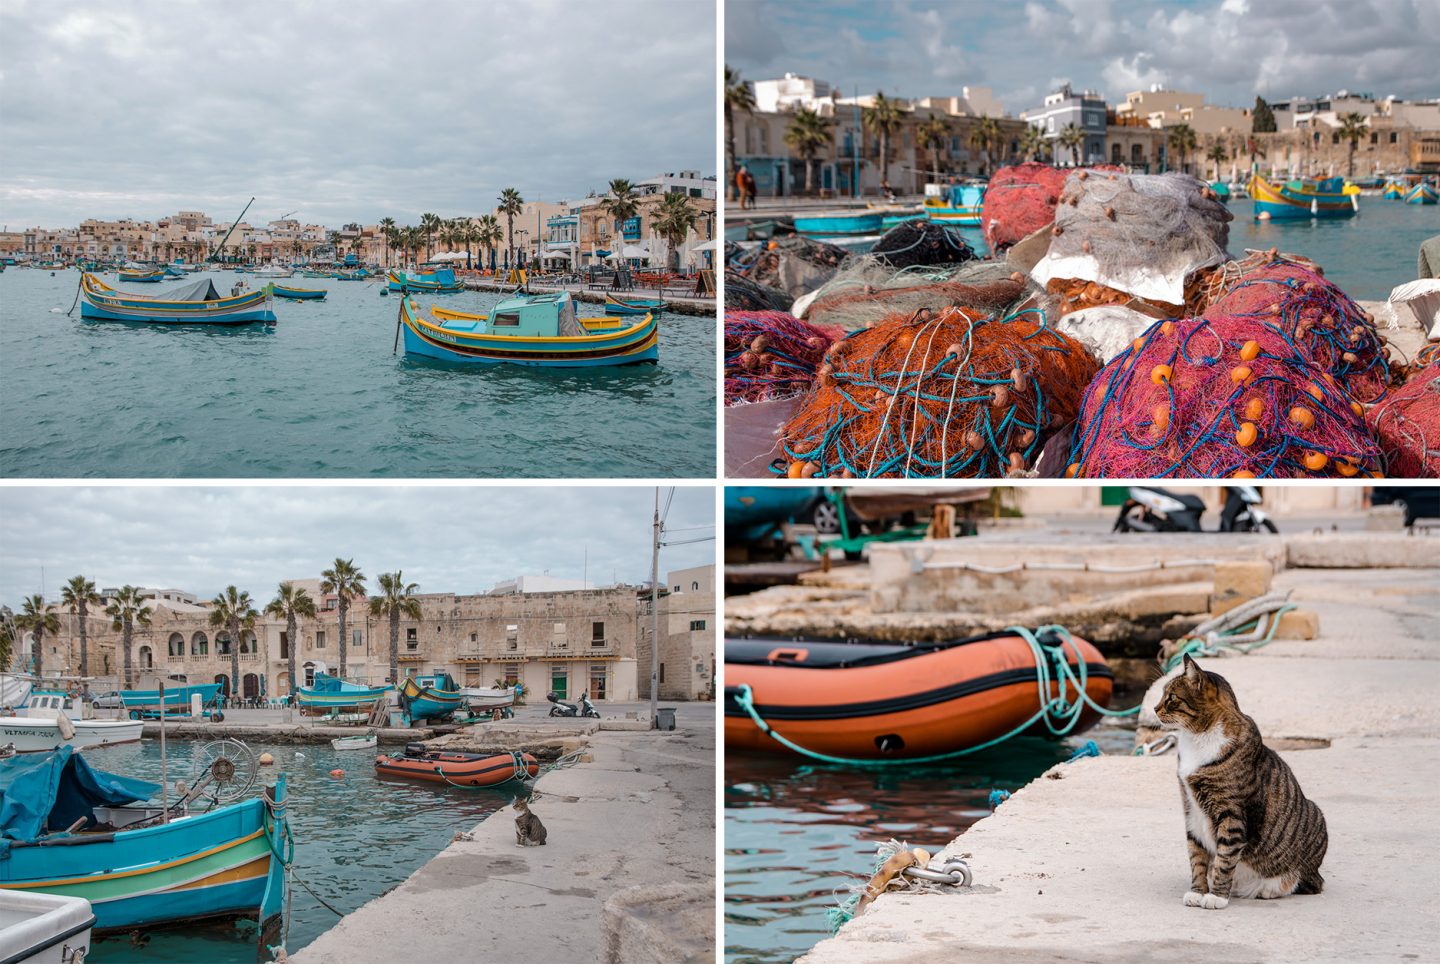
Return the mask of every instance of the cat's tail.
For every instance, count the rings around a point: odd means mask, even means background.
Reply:
[[[1324,885],[1324,879],[1318,870],[1310,870],[1302,875],[1293,893],[1297,895],[1308,895],[1321,893]]]

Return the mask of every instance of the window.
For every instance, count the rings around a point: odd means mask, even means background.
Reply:
[[[1339,133],[1332,133],[1332,144],[1339,144],[1340,140],[1340,136]]]
[[[550,687],[557,695],[558,699],[566,699],[568,690],[568,670],[563,664],[551,667],[550,680]]]
[[[1393,144],[1397,143],[1398,137],[1398,133],[1393,131],[1389,133],[1389,143]]]
[[[316,631],[315,638],[315,649],[322,649],[326,648],[326,638],[325,631]]]
[[[517,685],[519,681],[519,664],[505,664],[503,667],[503,681],[505,686],[509,687]]]
[[[703,631],[706,627],[706,620],[692,620],[690,623],[690,631]]]
[[[568,648],[568,643],[566,636],[566,628],[564,622],[554,622],[552,625],[552,646],[559,648]]]
[[[1373,145],[1378,143],[1378,133],[1372,132],[1369,139],[1370,143]]]
[[[183,635],[179,633],[172,633],[169,639],[167,653],[170,658],[183,658],[185,654],[185,641]]]
[[[197,632],[192,636],[191,645],[191,656],[204,656],[208,655],[208,640],[206,634],[202,632]]]
[[[478,634],[472,632],[470,635],[470,642],[474,643],[478,642]]]
[[[700,586],[697,580],[692,583],[692,591],[699,591]]]
[[[512,624],[506,625],[506,636],[507,650],[514,651],[518,649],[518,625]]]
[[[658,681],[661,683],[665,683],[665,665],[664,661],[659,663]]]
[[[287,631],[280,631],[280,659],[288,659],[289,655],[289,640]]]
[[[506,312],[504,313],[498,313],[491,316],[491,323],[492,327],[519,327],[519,312]]]
[[[362,634],[360,629],[352,629],[352,648],[359,648],[362,644]]]
[[[605,625],[603,621],[594,621],[592,624],[592,645],[602,645],[605,641]]]
[[[407,650],[416,650],[418,646],[417,628],[411,627],[406,629],[406,646]]]

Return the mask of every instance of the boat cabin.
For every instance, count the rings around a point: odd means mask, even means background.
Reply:
[[[415,683],[422,687],[440,691],[459,691],[459,685],[451,675],[445,672],[440,672],[430,675],[414,677]]]
[[[585,337],[587,333],[577,320],[574,302],[567,291],[547,294],[509,298],[499,303],[485,319],[472,322],[474,331],[516,337]],[[447,322],[445,328],[458,329],[463,322]]]
[[[75,700],[67,694],[56,691],[33,691],[20,712],[25,717],[35,719],[57,719],[62,712],[69,718],[74,718],[78,710],[81,719],[90,719],[94,714],[90,703],[83,701],[77,706]]]

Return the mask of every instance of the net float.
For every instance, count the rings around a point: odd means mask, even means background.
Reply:
[[[1259,421],[1265,411],[1265,404],[1262,398],[1252,396],[1247,402],[1245,408],[1245,413],[1246,418],[1252,421]]]
[[[1233,478],[1254,478],[1256,477],[1254,472],[1247,470],[1238,470],[1230,475]]]
[[[1337,461],[1336,465],[1336,469],[1339,474],[1344,477],[1353,477],[1358,473],[1359,467],[1348,459]]]
[[[1152,416],[1153,426],[1159,433],[1163,434],[1168,428],[1170,421],[1170,408],[1168,404],[1163,403],[1156,406],[1152,411]]]
[[[800,473],[803,469],[806,463],[797,461],[790,463],[787,469],[787,477],[791,479],[798,479],[802,477]]]
[[[811,478],[819,472],[820,467],[817,463],[806,461],[802,466],[800,474],[800,478],[804,479]]]
[[[1232,381],[1239,385],[1243,385],[1252,377],[1253,373],[1252,369],[1248,366],[1238,366],[1232,369],[1231,375]]]
[[[1166,383],[1172,378],[1172,369],[1170,365],[1156,365],[1152,370],[1151,375],[1152,384],[1160,385]]]
[[[759,353],[763,352],[770,346],[770,340],[767,336],[762,334],[753,339],[750,344],[752,351]]]
[[[1243,447],[1249,447],[1254,444],[1258,437],[1258,429],[1252,422],[1243,422],[1236,434],[1236,440],[1239,445]]]
[[[1242,348],[1240,354],[1241,359],[1245,361],[1251,361],[1258,357],[1260,350],[1260,345],[1258,341],[1250,340],[1245,343]]]
[[[984,448],[984,440],[978,432],[971,430],[966,433],[965,438],[966,445],[973,450],[978,451]]]
[[[1306,468],[1313,471],[1318,471],[1323,469],[1329,461],[1325,454],[1318,452],[1309,452],[1304,456],[1303,463]]]
[[[1289,420],[1303,429],[1308,429],[1312,427],[1315,421],[1314,414],[1308,409],[1303,406],[1295,406],[1289,411]]]
[[[991,406],[995,408],[1004,408],[1010,404],[1010,391],[1003,385],[996,385],[991,388],[992,399]]]

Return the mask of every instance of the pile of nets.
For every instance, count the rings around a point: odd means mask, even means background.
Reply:
[[[732,261],[732,267],[751,280],[763,286],[784,291],[793,298],[815,289],[829,279],[848,255],[846,249],[821,241],[797,235],[773,239],[757,250]]]
[[[960,264],[977,259],[977,254],[958,231],[941,223],[922,218],[915,218],[900,223],[885,233],[870,251],[870,255],[876,260],[894,269],[900,269],[916,266],[934,266]]]
[[[1067,175],[1065,171],[1040,163],[1024,163],[1019,165],[1003,167],[992,177],[985,191],[981,215],[982,232],[992,251],[1001,251],[1052,222]]]
[[[1096,363],[1079,344],[1045,327],[1039,311],[997,318],[971,309],[950,308],[892,317],[868,329],[852,333],[831,348],[817,374],[816,385],[781,433],[783,458],[775,469],[792,477],[840,477],[996,478],[1029,471],[1047,438],[1076,417],[1082,390],[1096,372]]]
[[[725,274],[724,305],[727,311],[732,309],[751,311],[789,311],[794,299],[787,293],[761,285],[733,270],[727,270]]]
[[[1394,478],[1440,478],[1440,361],[1421,370],[1403,387],[1393,391],[1382,401],[1367,412],[1366,419],[1384,455],[1387,475]]]
[[[1362,407],[1347,394],[1330,373],[1312,364],[1282,330],[1251,318],[1213,315],[1196,319],[1157,322],[1102,370],[1086,392],[1080,424],[1072,444],[1067,475],[1092,478],[1348,477],[1378,473],[1383,467],[1381,454],[1365,425]]]
[[[1230,262],[1215,270],[1207,281],[1204,313],[1208,316],[1237,316],[1262,322],[1281,332],[1303,358],[1338,380],[1344,389],[1361,402],[1374,402],[1383,396],[1391,378],[1385,338],[1378,332],[1372,316],[1326,279],[1314,263],[1270,250],[1250,252],[1244,260]]]
[[[1440,361],[1440,341],[1429,341],[1417,352],[1414,363],[1416,368],[1425,368]]]
[[[934,268],[912,267],[897,271],[867,254],[849,260],[840,273],[817,292],[803,312],[811,322],[851,329],[863,328],[899,314],[910,315],[921,309],[939,310],[948,307],[972,308],[985,313],[1006,313],[1005,309],[1019,298],[1024,290],[1024,279],[1000,262],[978,262],[961,266],[949,265]]]
[[[724,337],[725,405],[732,405],[786,397],[808,390],[825,353],[841,333],[800,321],[785,313],[773,311],[726,311]]]

